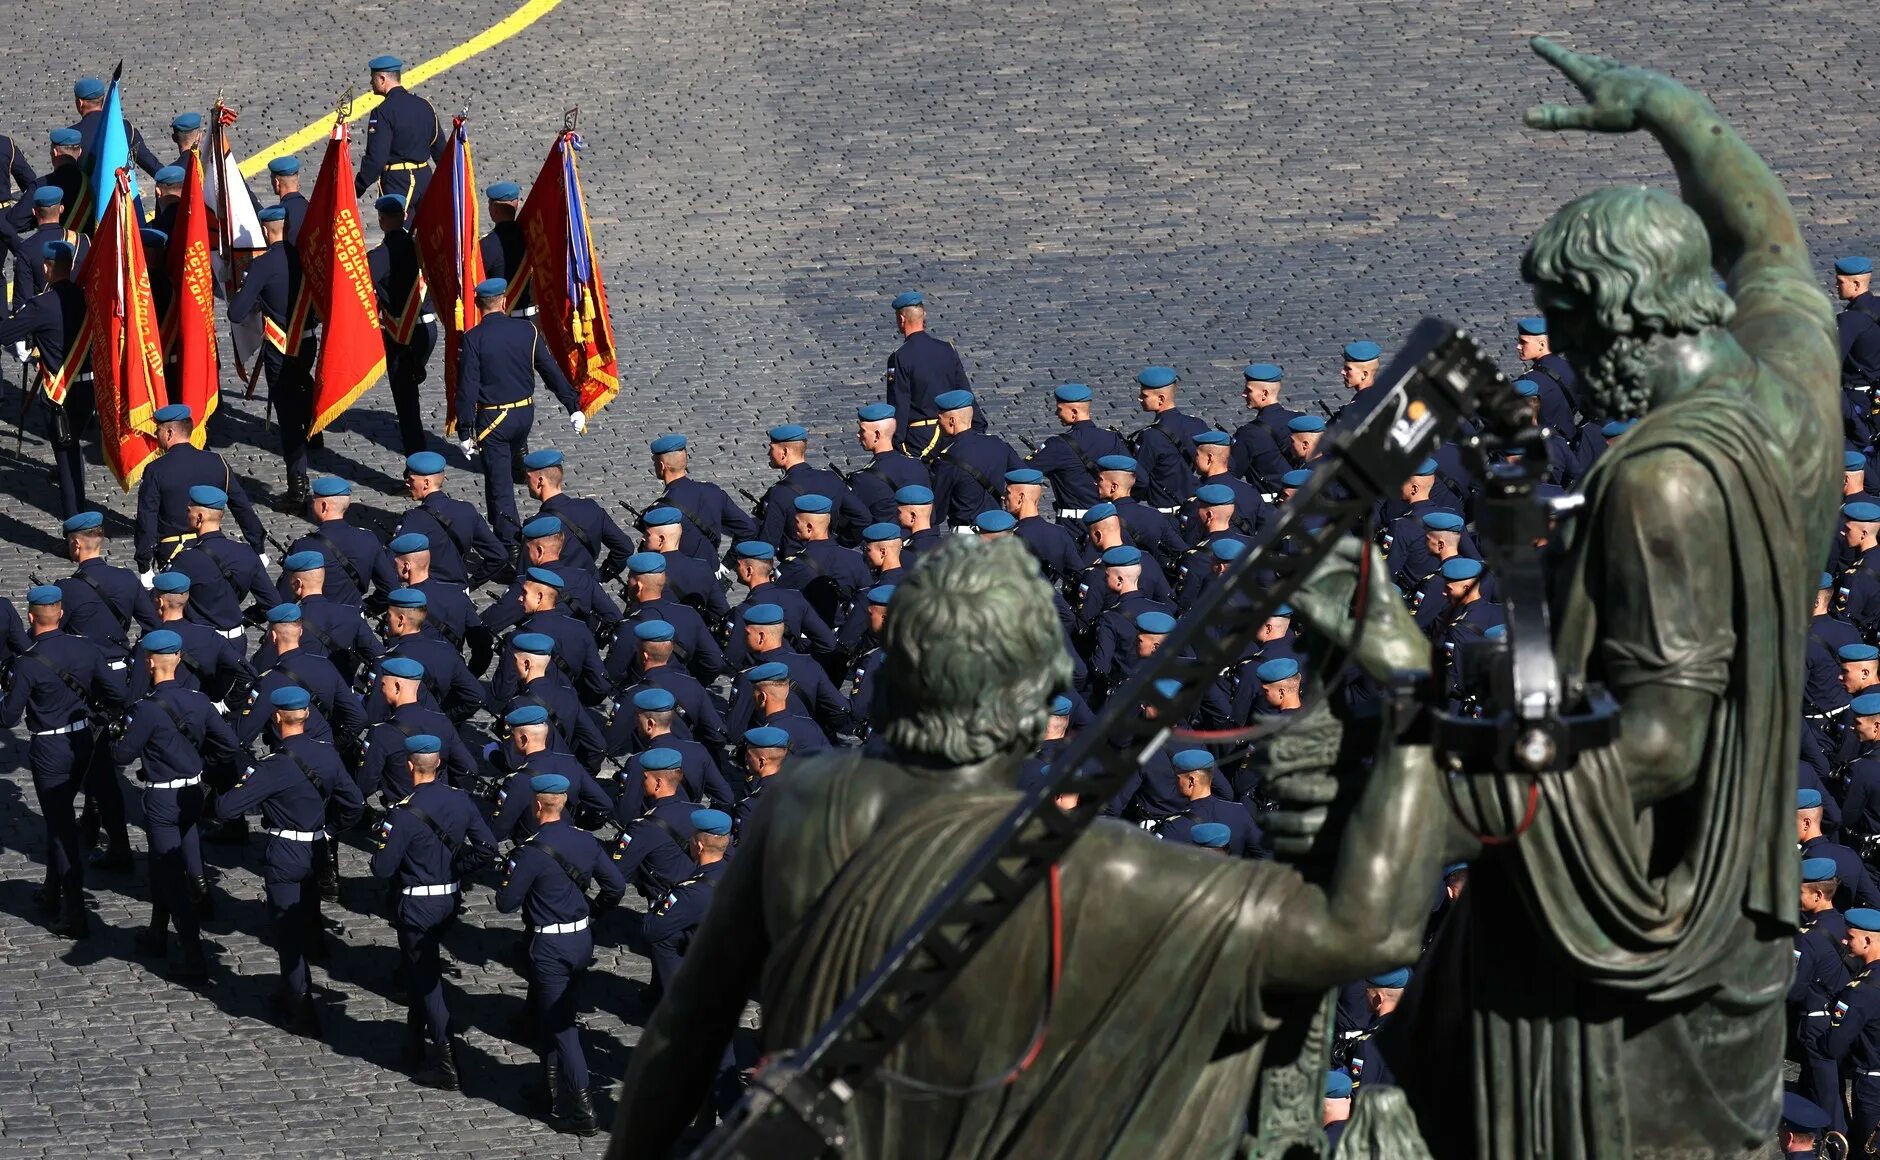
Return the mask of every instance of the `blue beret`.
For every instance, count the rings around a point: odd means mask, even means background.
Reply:
[[[299,604],[290,602],[282,602],[267,609],[266,618],[270,624],[289,623],[299,623],[302,616],[302,611]]]
[[[898,524],[883,521],[869,524],[863,531],[862,539],[867,542],[874,542],[897,541],[902,539],[904,534]]]
[[[770,441],[774,443],[800,442],[807,439],[808,433],[806,428],[797,424],[783,424],[769,428],[767,433]]]
[[[531,777],[530,782],[531,791],[536,794],[567,794],[571,787],[570,779],[565,776],[557,774],[539,774]]]
[[[764,541],[749,540],[738,542],[733,549],[737,558],[746,559],[774,560],[776,553],[775,547]],[[871,525],[871,529],[881,525]],[[897,537],[900,530],[896,527]],[[868,536],[866,529],[864,535]]]
[[[407,457],[405,466],[408,474],[423,476],[444,473],[447,463],[441,454],[430,451],[421,451]]]
[[[518,183],[511,181],[503,181],[489,184],[485,190],[486,196],[491,200],[502,201],[517,200],[521,198],[521,188]]]
[[[1314,415],[1297,415],[1288,421],[1288,431],[1296,433],[1311,433],[1324,431],[1326,426],[1325,420],[1322,416]]]
[[[1818,586],[1819,590],[1826,590],[1834,587],[1834,578],[1832,574],[1828,572],[1821,572]]]
[[[191,505],[214,509],[225,509],[228,503],[228,495],[223,489],[209,485],[194,485],[188,489],[188,498]]]
[[[1850,700],[1850,712],[1856,717],[1880,716],[1880,693],[1864,693]]]
[[[1145,368],[1138,374],[1137,379],[1140,388],[1153,390],[1169,387],[1177,382],[1178,378],[1177,372],[1169,366],[1156,365]]]
[[[185,573],[177,571],[166,571],[154,577],[153,586],[154,590],[160,593],[169,594],[187,593],[191,587],[191,578]]]
[[[564,466],[564,454],[560,451],[551,447],[530,451],[523,459],[523,466],[526,471],[535,471]]]
[[[1206,506],[1230,505],[1235,503],[1235,497],[1231,488],[1223,484],[1206,484],[1197,489],[1195,497],[1199,504]]]
[[[676,697],[671,691],[660,687],[654,686],[639,690],[630,698],[635,709],[650,712],[665,712],[676,708]]]
[[[900,293],[894,297],[891,303],[891,308],[897,311],[908,307],[922,305],[924,301],[922,293],[916,290],[908,290]]]
[[[1420,476],[1428,476],[1436,474],[1439,466],[1435,458],[1424,458],[1413,471],[1413,475]]]
[[[1046,481],[1042,472],[1034,468],[1020,468],[1006,472],[1004,478],[1006,483],[1014,485],[1028,486],[1041,485]]]
[[[1283,375],[1282,368],[1275,364],[1269,363],[1254,363],[1243,368],[1243,374],[1247,380],[1261,382],[1277,382],[1282,380]]]
[[[889,604],[898,585],[890,583],[875,586],[867,591],[866,596],[871,605],[885,606]]]
[[[650,453],[657,455],[662,455],[688,449],[688,438],[682,433],[669,433],[653,439],[649,445]]]
[[[1081,383],[1066,383],[1054,388],[1053,395],[1056,402],[1063,403],[1079,403],[1092,401],[1093,393],[1090,387]]]
[[[97,78],[89,77],[84,77],[75,82],[73,89],[74,96],[79,99],[88,100],[95,100],[104,97],[107,91],[105,82]]]
[[[516,653],[545,656],[552,655],[555,649],[555,639],[547,634],[532,632],[516,633],[511,640],[511,646]]]
[[[1858,451],[1846,451],[1844,455],[1844,471],[1864,470],[1866,466],[1866,458],[1864,454]]]
[[[1165,699],[1174,699],[1180,692],[1180,682],[1172,678],[1162,678],[1154,681],[1152,686],[1155,692]]]
[[[1281,477],[1281,482],[1284,487],[1297,489],[1304,486],[1309,482],[1311,474],[1310,469],[1302,468],[1297,468],[1284,473]]]
[[[1869,908],[1855,908],[1846,911],[1844,916],[1850,928],[1870,932],[1880,932],[1880,910]]]
[[[38,605],[42,606],[62,603],[63,597],[62,589],[55,585],[36,585],[28,589],[27,598],[29,605]]]
[[[1506,638],[1506,626],[1503,624],[1495,624],[1484,630],[1484,635],[1487,639],[1500,641]]]
[[[1823,799],[1820,791],[1812,788],[1803,788],[1798,791],[1797,798],[1797,810],[1804,810],[1822,807]]]
[[[667,561],[665,556],[656,552],[639,552],[630,556],[627,561],[628,572],[635,574],[660,574],[666,571]]]
[[[157,185],[180,185],[185,179],[186,173],[181,166],[171,165],[160,168],[152,178]]]
[[[325,498],[351,495],[351,485],[348,481],[334,476],[324,476],[312,482],[311,490],[314,497]]]
[[[407,206],[407,202],[404,196],[400,194],[385,194],[377,199],[374,204],[376,210],[382,213],[394,213],[403,214]]]
[[[763,603],[748,607],[745,612],[743,623],[760,627],[782,625],[785,620],[784,610],[778,605],[770,603]]]
[[[668,506],[660,506],[649,509],[643,513],[643,523],[649,528],[676,525],[680,524],[685,518],[679,509]]]
[[[642,751],[640,758],[642,768],[653,770],[669,770],[681,768],[683,756],[678,750],[661,746]]]
[[[170,404],[156,410],[153,414],[153,420],[158,423],[183,422],[187,423],[192,421],[192,415],[188,405],[180,404]]]
[[[1439,510],[1426,513],[1419,518],[1426,530],[1452,532],[1461,532],[1465,526],[1465,522],[1459,514],[1443,510]]]
[[[505,724],[513,728],[549,723],[549,714],[546,706],[537,704],[526,704],[509,711],[504,718]]]
[[[1353,1084],[1349,1074],[1341,1070],[1327,1070],[1322,1098],[1333,1099],[1342,1099],[1351,1098],[1353,1091]]]
[[[441,753],[443,747],[441,739],[437,735],[422,733],[417,733],[407,737],[405,741],[406,753],[420,755]]]
[[[1141,564],[1142,554],[1138,548],[1130,545],[1120,545],[1105,550],[1101,556],[1101,563],[1106,566],[1119,567],[1135,566]]]
[[[1179,751],[1172,755],[1171,762],[1176,772],[1191,772],[1212,767],[1214,763],[1213,753],[1205,749],[1193,748]]]
[[[164,231],[149,227],[145,227],[139,231],[140,237],[147,246],[160,246],[167,245],[170,236]]]
[[[1838,867],[1834,860],[1827,857],[1802,858],[1800,866],[1802,882],[1819,882],[1836,878]]]
[[[1227,446],[1231,445],[1232,438],[1227,432],[1216,430],[1206,430],[1195,435],[1192,441],[1198,446]]]
[[[558,591],[565,587],[565,582],[559,574],[547,569],[533,566],[526,569],[523,577],[528,581],[537,583]]]
[[[507,293],[509,283],[506,278],[496,277],[490,277],[476,283],[474,290],[475,296],[479,298],[493,298],[502,296]]]
[[[267,169],[271,175],[291,176],[299,173],[301,166],[299,159],[293,156],[284,156],[271,159],[267,164]]]
[[[401,72],[404,64],[398,57],[390,55],[382,55],[371,59],[368,63],[369,70],[373,72]]]
[[[326,565],[324,554],[316,550],[309,550],[288,554],[283,561],[284,570],[290,573],[307,572],[323,569]]]
[[[96,511],[88,511],[78,513],[64,520],[62,524],[62,530],[67,534],[82,531],[101,528],[103,523],[103,513]]]
[[[731,834],[732,820],[729,814],[716,809],[699,809],[690,814],[690,822],[696,832],[721,836]]]
[[[1299,663],[1295,658],[1283,657],[1262,662],[1255,670],[1255,676],[1261,683],[1273,683],[1293,678],[1299,675],[1300,669]]]
[[[40,186],[33,191],[32,202],[35,207],[46,208],[62,204],[64,196],[61,187],[49,184]]]
[[[1608,439],[1613,439],[1622,434],[1638,421],[1635,419],[1616,419],[1604,423],[1601,428],[1602,435]]]
[[[1365,362],[1379,359],[1381,355],[1381,348],[1377,343],[1369,341],[1355,341],[1344,345],[1343,352],[1344,357],[1347,361],[1356,362]]]
[[[942,412],[974,406],[975,398],[971,390],[959,389],[943,392],[935,396],[934,403],[937,410]]]
[[[82,135],[75,129],[67,128],[57,128],[52,130],[49,135],[50,143],[54,146],[65,148],[77,147],[82,145],[83,141]]]
[[[1536,397],[1539,392],[1539,384],[1536,380],[1524,377],[1516,380],[1512,385],[1518,396],[1525,398]]]
[[[819,494],[812,493],[797,496],[793,502],[793,507],[796,512],[806,514],[829,514],[833,509],[834,504],[830,498]]]
[[[1060,694],[1054,697],[1049,705],[1049,713],[1053,716],[1069,716],[1073,710],[1073,703],[1068,696]]]
[[[783,729],[771,726],[759,726],[746,731],[743,736],[744,743],[751,748],[787,748],[790,742],[790,734]]]
[[[895,414],[895,409],[892,405],[885,402],[873,402],[862,406],[857,409],[858,420],[862,422],[879,422],[894,418]]]
[[[1872,273],[1873,265],[1871,259],[1864,256],[1848,256],[1838,259],[1835,263],[1835,270],[1838,274],[1852,276]]]
[[[1483,571],[1482,561],[1457,555],[1445,561],[1441,569],[1441,574],[1446,581],[1463,581],[1477,579]]]
[[[393,555],[403,555],[430,550],[429,537],[422,533],[410,532],[396,536],[389,542],[388,549]]]
[[[555,515],[543,515],[531,520],[522,527],[523,538],[532,539],[541,538],[563,533],[562,521]]]
[[[1097,465],[1101,471],[1119,471],[1135,473],[1138,468],[1138,463],[1135,458],[1125,455],[1112,454],[1099,457],[1097,461]]]
[[[1447,864],[1443,869],[1441,873],[1441,878],[1446,879],[1455,874],[1469,869],[1469,863],[1465,861]]]
[[[279,222],[286,222],[286,210],[282,207],[277,205],[261,208],[257,214],[257,220],[262,223]]]
[[[1197,846],[1214,849],[1226,849],[1231,839],[1232,831],[1226,824],[1215,822],[1203,822],[1193,826],[1190,832],[1190,841]]]
[[[400,588],[392,591],[388,596],[388,601],[391,607],[407,609],[424,609],[428,607],[428,597],[422,590],[411,588]]]
[[[789,679],[790,672],[787,665],[782,662],[773,661],[754,666],[745,673],[746,678],[754,683]]]
[[[1096,504],[1086,510],[1083,520],[1086,526],[1091,525],[1106,519],[1118,516],[1118,510],[1114,503],[1108,501],[1104,501]]]
[[[999,533],[1011,531],[1016,525],[1017,521],[1015,517],[1002,509],[991,509],[980,513],[975,519],[974,526],[976,531],[984,533]]]
[[[1293,615],[1293,611],[1289,604],[1281,604],[1272,612],[1269,618],[1291,618]]]
[[[1165,635],[1175,630],[1176,623],[1175,618],[1163,612],[1151,610],[1135,616],[1135,625],[1139,631],[1153,635]]]
[[[270,704],[275,709],[294,711],[308,708],[311,703],[310,693],[305,688],[290,685],[275,689],[270,696]]]
[[[922,485],[908,485],[895,490],[894,497],[897,505],[912,506],[931,505],[934,501],[933,491],[929,487]]]
[[[652,642],[670,641],[674,639],[675,631],[673,624],[663,620],[645,620],[634,623],[633,634],[636,640]]]
[[[382,661],[380,667],[382,673],[399,679],[422,680],[426,671],[422,663],[414,659],[401,656],[390,656]]]
[[[1829,1127],[1833,1121],[1830,1115],[1814,1102],[1798,1093],[1790,1091],[1784,1094],[1781,1119],[1799,1132],[1804,1133],[1818,1132]]]
[[[1517,322],[1517,329],[1519,334],[1529,336],[1539,336],[1548,334],[1548,328],[1545,318],[1540,316],[1530,316],[1521,318]]]
[[[1843,505],[1842,512],[1850,520],[1861,522],[1873,522],[1880,521],[1880,505],[1869,501],[1855,501]]]
[[[52,240],[43,244],[41,250],[42,258],[47,261],[59,262],[72,260],[75,256],[76,251],[73,245],[63,240]]]
[[[1409,967],[1401,967],[1396,969],[1368,977],[1365,981],[1369,986],[1381,988],[1393,988],[1400,989],[1406,987],[1410,981],[1411,973]]]
[[[1854,642],[1839,647],[1836,651],[1836,655],[1841,661],[1855,663],[1873,661],[1880,658],[1880,648],[1866,643]]]
[[[1210,555],[1217,560],[1225,562],[1230,562],[1239,558],[1245,551],[1245,543],[1239,540],[1230,538],[1221,538],[1212,541],[1209,546]]]
[[[171,126],[172,131],[183,132],[193,131],[201,128],[203,120],[201,113],[191,111],[178,114],[172,119]]]
[[[147,653],[164,655],[180,653],[182,646],[182,637],[172,630],[160,629],[144,634],[140,641],[140,645]]]

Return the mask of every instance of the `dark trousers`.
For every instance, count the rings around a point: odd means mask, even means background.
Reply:
[[[590,1076],[578,1033],[576,981],[593,962],[592,931],[585,930],[569,934],[531,936],[528,949],[531,972],[529,991],[531,1008],[537,1013],[550,1040],[546,1059],[558,1067],[564,1084],[569,1091],[582,1091],[588,1087]]]
[[[90,429],[95,413],[94,387],[89,381],[72,383],[62,407],[48,406],[49,423],[48,434],[52,446],[64,518],[68,518],[86,509],[85,467],[81,443],[83,435]]]
[[[291,489],[296,480],[304,481],[308,475],[308,432],[312,422],[312,374],[317,354],[317,340],[309,338],[303,340],[301,351],[290,359],[269,347],[264,351],[264,364],[271,400],[280,429],[282,454]]]
[[[198,825],[201,816],[204,794],[201,785],[175,790],[146,789],[142,798],[148,839],[152,887],[152,928],[160,933],[173,923],[186,955],[200,955],[200,927],[188,887],[192,861],[197,875],[202,874]]]
[[[498,540],[506,544],[512,543],[519,537],[520,525],[514,487],[526,479],[521,460],[528,452],[527,439],[533,423],[533,408],[531,404],[501,412],[479,406],[476,415],[478,430],[469,434],[477,436],[485,483],[487,518]]]
[[[689,944],[692,933],[689,929],[659,941],[649,941],[637,921],[626,926],[624,940],[629,949],[648,958],[651,964],[651,986],[655,997],[661,996],[670,984],[683,960],[684,948]]]
[[[419,388],[427,379],[427,364],[436,342],[435,324],[421,324],[414,327],[410,343],[401,345],[393,341],[389,331],[382,331],[387,359],[387,375],[395,409],[403,453],[408,456],[427,448],[427,439]]]
[[[449,1014],[445,996],[441,963],[441,942],[455,914],[457,895],[413,897],[397,895],[395,927],[402,960],[403,978],[413,1015],[422,1019],[431,1043],[446,1043],[449,1033]]]
[[[99,751],[94,745],[82,773],[82,784],[90,807],[96,809],[102,833],[109,848],[113,850],[128,849],[129,843],[124,788],[107,752]]]
[[[320,898],[314,878],[316,865],[325,857],[325,840],[311,843],[291,842],[285,839],[271,838],[270,844],[302,849],[283,851],[278,858],[272,849],[269,853],[265,891],[267,911],[272,926],[283,990],[290,998],[307,995],[310,991],[310,977],[307,962],[307,951],[322,935]]]
[[[74,733],[50,736],[35,736],[30,739],[29,760],[34,785],[47,833],[47,888],[69,900],[81,899],[84,882],[82,842],[74,806],[85,768],[90,763],[93,746],[90,733],[82,730]]]

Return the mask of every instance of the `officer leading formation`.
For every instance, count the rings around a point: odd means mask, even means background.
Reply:
[[[490,279],[473,290],[486,319],[464,336],[452,409],[463,455],[484,476],[481,510],[444,456],[428,449],[416,393],[438,340],[431,305],[404,339],[384,333],[404,459],[404,511],[391,527],[352,517],[348,474],[311,475],[302,411],[310,346],[261,361],[281,417],[290,502],[307,526],[272,541],[240,477],[193,441],[197,418],[181,403],[155,412],[159,456],[141,479],[129,547],[112,551],[103,514],[87,506],[77,435],[54,440],[70,575],[0,603],[5,725],[24,724],[47,872],[32,901],[56,935],[88,938],[87,886],[136,873],[130,823],[141,820],[151,906],[136,946],[186,986],[226,985],[202,932],[224,912],[218,872],[259,868],[278,967],[274,1009],[284,1027],[318,1037],[323,1021],[311,970],[327,956],[326,906],[368,910],[393,926],[413,1079],[449,1091],[465,1083],[443,945],[467,891],[486,886],[527,935],[517,959],[544,1068],[540,1104],[563,1129],[591,1135],[598,1125],[577,1014],[597,944],[620,943],[649,960],[654,995],[674,977],[748,821],[796,754],[867,743],[882,638],[899,580],[951,535],[1017,539],[1050,583],[1073,674],[1023,775],[1032,784],[1220,574],[1254,546],[1318,462],[1320,441],[1343,407],[1293,410],[1281,366],[1252,361],[1234,383],[1245,410],[1203,419],[1180,406],[1197,385],[1170,366],[1143,367],[1129,392],[1144,418],[1127,434],[1092,418],[1115,389],[1064,382],[1037,405],[1058,429],[1038,443],[999,428],[953,347],[930,332],[926,297],[910,289],[887,305],[903,341],[888,359],[883,396],[855,408],[856,470],[837,470],[808,428],[781,415],[765,434],[774,483],[746,503],[693,471],[691,440],[675,431],[646,440],[649,501],[628,527],[579,491],[562,450],[529,446],[538,379],[583,432],[580,401],[502,277],[521,264],[520,186],[502,181],[487,190],[496,224],[482,248]],[[1880,482],[1868,483],[1880,429],[1880,309],[1868,257],[1836,261],[1846,443],[1842,534],[1823,570],[1810,634],[1795,826],[1802,880],[1787,1047],[1800,1072],[1784,1102],[1780,1144],[1793,1155],[1834,1131],[1868,1152],[1880,1147],[1880,799]],[[1476,646],[1503,633],[1497,586],[1473,540],[1480,481],[1452,443],[1427,460],[1373,518],[1392,582],[1441,657],[1451,711],[1479,715],[1489,694]],[[61,373],[84,317],[73,279],[87,240],[60,225],[102,86],[79,82],[79,125],[51,133],[53,169],[43,177],[12,150],[14,305],[0,341],[30,343],[45,374]],[[1104,811],[1139,825],[1145,840],[1192,844],[1230,858],[1266,858],[1266,751],[1259,746],[1158,749]],[[385,240],[371,257],[382,306],[409,298],[418,276],[406,219],[443,147],[432,107],[399,84],[400,62],[371,61],[377,107],[353,192],[372,189]],[[1566,497],[1635,418],[1594,413],[1574,367],[1550,349],[1545,319],[1525,317],[1510,328],[1519,391],[1546,432],[1545,496]],[[1418,1063],[1381,1052],[1378,1037],[1418,965],[1409,964],[1347,985],[1338,1000],[1323,1123],[1335,1143],[1365,1090]],[[1229,731],[1301,712],[1302,631],[1283,606],[1184,726]],[[299,268],[291,247],[307,205],[289,158],[269,168],[279,203],[260,214],[269,244],[228,313],[285,325]],[[1333,352],[1350,407],[1376,386],[1384,348],[1357,338]],[[1471,874],[1459,863],[1429,884],[1432,936]],[[726,1057],[715,1111],[735,1102],[750,1061]],[[1361,676],[1336,694],[1355,706],[1383,692]],[[164,186],[165,168],[133,131],[134,158]],[[203,126],[187,113],[171,124],[180,151]],[[86,412],[82,372],[64,410]]]

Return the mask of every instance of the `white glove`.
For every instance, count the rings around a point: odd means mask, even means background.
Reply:
[[[570,413],[569,420],[569,424],[576,433],[584,433],[587,422],[586,416],[580,410]]]
[[[225,702],[221,701],[212,702],[212,707],[218,714],[226,717],[229,712],[229,708]]]
[[[143,587],[147,589],[152,589],[154,584],[155,571],[153,567],[151,570],[143,572],[139,575],[139,579]]]
[[[459,445],[461,450],[467,459],[474,456],[479,452],[478,445],[474,439],[463,439]]]
[[[271,563],[270,556],[265,552],[259,554],[258,560],[261,567],[265,570],[271,568]]]
[[[28,346],[25,342],[21,341],[13,344],[13,350],[19,362],[24,363],[28,361],[30,353]]]

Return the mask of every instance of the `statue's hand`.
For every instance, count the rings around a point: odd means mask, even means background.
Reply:
[[[1393,672],[1429,668],[1429,645],[1389,579],[1389,571],[1374,546],[1362,545],[1356,537],[1347,537],[1333,548],[1291,600],[1296,613],[1311,627],[1313,637],[1340,653],[1351,649],[1356,626],[1354,600],[1359,574],[1360,552],[1369,554],[1369,583],[1364,605],[1363,630],[1353,659],[1368,676],[1386,682]]]
[[[1566,75],[1590,102],[1582,107],[1551,104],[1530,108],[1524,116],[1527,127],[1552,130],[1577,129],[1602,132],[1631,132],[1644,126],[1663,97],[1694,95],[1676,80],[1651,70],[1629,66],[1605,58],[1574,52],[1538,35],[1529,42],[1536,53]]]

